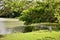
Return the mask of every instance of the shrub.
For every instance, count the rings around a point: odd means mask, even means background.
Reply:
[[[24,26],[24,31],[22,32],[32,32],[33,27],[31,26],[26,26],[25,28]]]
[[[51,3],[43,3],[43,2],[42,3],[39,3],[39,4],[37,3],[37,5],[36,6],[33,6],[29,8],[27,10],[25,10],[21,13],[20,20],[25,21],[25,24],[32,24],[32,23],[51,22],[52,24],[53,22],[57,22],[57,19],[54,14],[56,12],[54,11],[53,5],[52,5],[53,3],[51,4]],[[51,4],[51,5],[50,4]]]

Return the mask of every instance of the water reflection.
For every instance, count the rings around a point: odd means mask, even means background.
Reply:
[[[8,34],[13,33],[14,29],[15,31],[14,27],[21,26],[23,26],[24,22],[20,21],[17,20],[19,19],[12,19],[4,18],[0,18],[0,35]],[[17,30],[19,30],[18,28]]]
[[[0,35],[8,34],[12,32],[9,30],[7,30],[6,26],[4,21],[6,20],[4,18],[0,18]]]

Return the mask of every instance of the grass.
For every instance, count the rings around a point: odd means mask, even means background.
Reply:
[[[0,40],[60,40],[60,31],[56,32],[58,31],[51,31],[53,32],[42,30],[40,31],[38,31],[26,33],[16,33],[5,35],[4,37],[0,38]]]

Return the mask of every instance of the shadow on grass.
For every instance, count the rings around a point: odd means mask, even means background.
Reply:
[[[43,37],[45,38],[37,39],[38,40],[55,40],[55,38],[51,37]]]
[[[3,38],[4,36],[5,35],[0,35],[0,38]]]

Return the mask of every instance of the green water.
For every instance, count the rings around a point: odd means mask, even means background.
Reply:
[[[6,27],[12,27],[23,26],[25,24],[21,21],[4,21]]]
[[[20,21],[18,20],[20,19],[12,18],[0,18],[0,24],[1,22],[2,26],[4,23],[5,27],[12,27],[23,26],[24,24],[24,22]],[[2,23],[3,23],[3,24],[2,24]]]

